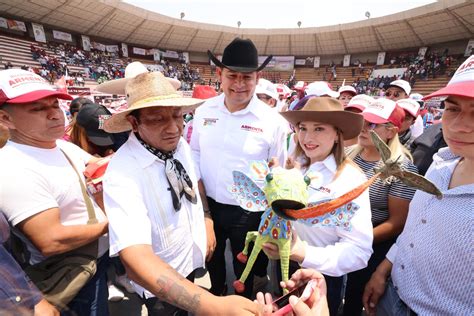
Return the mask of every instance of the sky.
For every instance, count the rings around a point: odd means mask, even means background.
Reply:
[[[219,0],[122,0],[128,3],[148,10],[179,19],[182,12],[184,13],[184,20],[237,27],[237,22],[241,21],[241,28],[298,28],[298,21],[301,21],[301,28],[334,25],[358,21],[367,19],[366,12],[370,12],[370,18],[379,17],[425,5],[437,1],[431,0],[297,0]]]

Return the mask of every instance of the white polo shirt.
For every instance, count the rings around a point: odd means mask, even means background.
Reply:
[[[286,131],[280,115],[275,111],[255,96],[251,100],[245,109],[231,113],[224,104],[225,95],[222,94],[208,100],[196,110],[193,126],[193,131],[190,144],[193,151],[193,156],[196,169],[200,171],[200,177],[203,181],[208,196],[220,203],[232,205],[238,205],[227,189],[233,182],[232,172],[236,170],[244,172],[248,172],[248,164],[253,160],[268,160],[275,156],[283,167],[286,159]]]
[[[335,227],[321,227],[309,226],[300,222],[295,222],[294,228],[300,238],[307,242],[306,256],[301,266],[307,268],[313,268],[327,275],[337,277],[366,267],[372,252],[373,232],[369,194],[368,189],[353,201],[360,207],[351,218],[351,230]],[[365,175],[357,166],[347,163],[336,179],[337,165],[334,157],[331,153],[324,161],[314,163],[306,170],[312,174],[312,181],[309,187],[309,203],[315,204],[322,199],[334,199],[348,192],[366,181]]]
[[[193,204],[183,197],[180,211],[174,209],[165,170],[164,162],[160,160],[141,145],[135,135],[131,132],[129,139],[116,153],[109,163],[103,182],[104,186],[104,204],[109,221],[110,255],[115,257],[122,250],[130,246],[143,244],[152,246],[154,253],[183,276],[187,276],[198,267],[203,267],[206,249],[206,233],[204,221],[204,215],[199,194],[197,204]],[[197,180],[192,161],[191,150],[185,140],[181,138],[174,157],[182,163],[190,178],[197,193]],[[150,298],[154,295],[138,285],[134,284],[137,293]]]

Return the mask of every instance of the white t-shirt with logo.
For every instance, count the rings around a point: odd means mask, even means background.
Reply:
[[[208,100],[196,110],[193,122],[193,131],[190,144],[193,151],[193,157],[198,177],[203,180],[207,195],[220,203],[238,206],[238,202],[233,199],[227,188],[233,184],[233,177],[232,173],[234,170],[247,172],[251,161],[256,160],[269,160],[273,157],[277,158],[281,166],[284,166],[287,154],[286,145],[286,130],[287,124],[283,124],[283,119],[278,113],[254,96],[246,108],[232,113],[228,111],[224,103],[225,94],[222,94]]]
[[[43,211],[53,208],[60,208],[60,220],[63,225],[87,225],[88,217],[87,209],[77,175],[75,171],[60,149],[64,151],[72,161],[81,175],[85,169],[85,165],[93,157],[74,144],[58,140],[57,147],[50,149],[44,149],[16,143],[9,141],[0,151],[0,210],[4,213],[11,225],[15,226],[26,219]],[[44,257],[36,248],[19,230],[14,230],[25,243],[31,255],[31,264],[42,261]],[[105,234],[99,240],[99,255],[104,254],[108,248],[108,238]],[[106,216],[95,202],[93,203],[97,219],[101,222],[106,221]]]

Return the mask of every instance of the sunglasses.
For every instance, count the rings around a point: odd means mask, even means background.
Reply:
[[[379,126],[389,127],[392,125],[389,123],[384,123],[380,124],[374,123],[369,123],[367,124],[368,130],[373,130]]]
[[[257,95],[258,99],[262,100],[262,99],[266,101],[270,100],[271,99],[273,98],[271,97],[266,95],[260,94]]]

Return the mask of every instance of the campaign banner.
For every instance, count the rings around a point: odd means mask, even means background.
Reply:
[[[179,58],[179,56],[178,52],[169,50],[165,50],[167,51],[163,52],[163,57],[177,59]]]
[[[82,35],[81,36],[82,40],[82,44],[84,51],[90,51],[92,47],[91,44],[90,38],[88,36]]]
[[[118,45],[106,45],[105,47],[107,52],[109,52],[113,53],[118,52],[119,48]]]
[[[67,88],[68,94],[73,95],[83,96],[86,95],[91,95],[91,91],[89,87],[69,87]]]
[[[351,65],[350,64],[351,55],[349,54],[345,55],[344,54],[343,63],[343,67],[347,67]]]
[[[468,43],[464,54],[465,57],[468,57],[474,54],[474,39],[470,39]]]
[[[184,52],[182,53],[181,53],[184,60],[186,64],[189,64],[190,63],[189,52]]]
[[[420,57],[424,57],[426,53],[426,52],[428,49],[428,47],[420,47],[418,52],[418,56]]]
[[[267,65],[264,70],[269,71],[292,71],[294,68],[295,61],[295,57],[293,56],[274,56],[271,60]],[[258,60],[259,65],[260,65],[266,60],[267,56],[260,56],[259,55]]]
[[[384,65],[385,60],[386,52],[379,52],[377,57],[377,61],[376,65]]]
[[[295,59],[295,65],[305,65],[306,61],[305,59]]]
[[[2,17],[0,17],[0,27],[4,28],[8,28],[7,19]]]
[[[121,43],[122,53],[123,57],[128,57],[128,45],[124,43]]]
[[[44,29],[42,25],[34,23],[32,23],[32,26],[35,39],[37,42],[41,42],[46,43],[46,39]]]
[[[146,49],[135,47],[133,47],[133,53],[137,55],[141,55],[146,56]]]
[[[315,68],[319,68],[320,66],[320,56],[315,56],[314,59],[313,67]]]
[[[27,31],[26,26],[24,22],[10,19],[7,19],[7,24],[9,29],[26,32]]]
[[[161,50],[155,49],[153,51],[153,60],[155,61],[159,61],[161,60],[161,56],[160,51]]]
[[[72,42],[72,35],[70,33],[54,30],[53,31],[53,37],[60,40]]]
[[[106,50],[106,45],[105,45],[101,43],[95,42],[91,42],[91,44],[92,48],[105,52]]]

